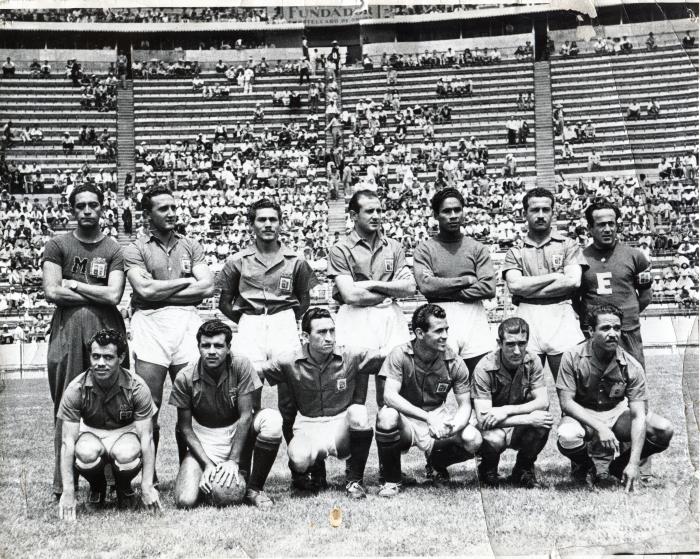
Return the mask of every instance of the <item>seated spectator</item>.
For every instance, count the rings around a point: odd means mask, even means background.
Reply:
[[[132,63],[132,73],[133,77],[137,77],[139,78],[144,77],[143,68],[143,63],[137,60],[133,62]]]
[[[47,60],[45,60],[40,69],[40,76],[43,77],[49,77],[51,74],[51,67]]]
[[[656,99],[652,98],[650,102],[648,103],[647,108],[647,114],[648,118],[652,118],[655,119],[659,116],[660,112],[660,105]]]
[[[622,54],[627,54],[632,52],[633,50],[633,45],[629,39],[628,40],[627,36],[623,36],[622,40],[619,47],[621,55]]]
[[[591,120],[592,119],[588,119],[585,124],[582,131],[582,136],[586,141],[590,141],[595,139],[596,135],[595,127]]]
[[[192,87],[193,91],[197,92],[201,91],[204,86],[204,83],[203,79],[199,76],[195,76],[192,81]]]
[[[691,48],[694,46],[695,42],[695,37],[691,36],[688,30],[682,40],[683,47],[687,49]]]
[[[372,60],[369,55],[365,53],[362,60],[362,64],[364,69],[367,70],[372,70],[373,68],[373,64]]]
[[[64,153],[72,153],[74,149],[75,142],[68,131],[65,131],[62,137],[62,146]]]
[[[228,67],[220,58],[219,60],[215,66],[215,70],[217,74],[221,74],[225,73]]]
[[[570,56],[575,56],[579,54],[579,48],[576,41],[572,41],[570,46],[569,53]]]
[[[606,51],[606,41],[601,37],[595,41],[594,46],[594,52],[598,54],[604,54]]]
[[[570,44],[568,40],[566,40],[560,49],[560,55],[566,57],[570,56]]]
[[[42,141],[44,136],[44,135],[41,129],[37,128],[36,126],[32,126],[29,130],[29,135],[33,143],[38,143]]]
[[[646,45],[647,51],[652,51],[657,49],[657,46],[655,37],[653,33],[654,32],[649,32],[649,34],[646,40]]]
[[[633,99],[628,107],[627,114],[627,120],[638,120],[641,115],[641,107],[637,100]]]
[[[597,171],[601,169],[601,160],[600,153],[599,155],[594,148],[591,153],[588,157],[588,162],[587,167],[589,172]]]
[[[39,77],[41,70],[41,65],[38,61],[37,59],[34,59],[30,65],[29,67],[30,75],[34,78]]]
[[[15,65],[10,56],[8,56],[2,66],[2,72],[3,76],[15,76]]]
[[[254,111],[253,118],[253,122],[262,122],[264,119],[264,110],[261,105],[262,104],[258,103]]]
[[[562,158],[567,159],[572,159],[574,156],[574,152],[573,148],[569,142],[565,141],[563,145],[562,152]]]

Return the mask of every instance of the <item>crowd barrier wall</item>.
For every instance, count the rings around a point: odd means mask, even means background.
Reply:
[[[641,323],[642,337],[646,347],[665,347],[674,348],[678,346],[697,346],[699,342],[697,317],[690,316],[662,316],[658,317],[643,317]],[[45,367],[48,343],[44,342],[33,343],[0,345],[0,370],[40,369]],[[495,341],[497,334],[497,323],[490,323],[491,336]],[[234,332],[232,346],[236,347],[237,336]]]
[[[698,26],[685,19],[679,20],[666,20],[662,21],[601,26],[600,37],[620,38],[624,36],[642,41],[639,46],[644,47],[646,38],[650,31],[654,33],[657,45],[680,44],[683,36],[687,30],[697,38]],[[567,40],[587,41],[593,38],[597,38],[596,29],[589,25],[583,25],[574,29],[550,31],[549,34],[557,49]]]

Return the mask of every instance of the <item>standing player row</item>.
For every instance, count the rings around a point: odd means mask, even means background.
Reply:
[[[99,328],[125,329],[116,307],[124,288],[124,271],[133,287],[132,348],[135,372],[145,380],[157,408],[161,405],[163,384],[168,373],[173,381],[177,373],[198,355],[194,334],[202,324],[195,307],[214,292],[214,282],[199,242],[176,233],[176,203],[171,191],[157,186],[145,193],[141,203],[151,235],[136,240],[123,251],[99,230],[103,198],[98,188],[88,185],[75,189],[69,199],[77,221],[77,230],[57,237],[47,244],[44,256],[44,286],[48,300],[58,306],[51,325],[48,368],[55,418],[62,393],[69,382],[89,366],[87,342]],[[430,201],[439,226],[439,234],[417,246],[412,274],[400,244],[382,234],[382,209],[376,194],[367,190],[354,193],[348,209],[355,226],[351,234],[331,248],[327,275],[335,281],[334,297],[341,305],[337,318],[338,344],[387,351],[410,340],[409,329],[396,299],[413,295],[417,286],[430,302],[439,303],[447,312],[450,348],[464,361],[470,373],[493,345],[482,300],[495,296],[495,273],[487,247],[461,233],[465,203],[457,189],[443,189]],[[537,188],[526,193],[523,202],[529,228],[522,247],[508,250],[503,273],[520,315],[530,323],[529,349],[544,361],[545,355],[556,378],[562,353],[584,339],[571,299],[574,295],[583,309],[597,302],[612,301],[625,310],[623,346],[642,363],[639,312],[648,303],[649,263],[641,253],[616,241],[618,209],[606,202],[591,206],[586,213],[594,242],[583,254],[577,243],[552,230],[554,198],[549,191]],[[228,259],[221,274],[220,310],[237,324],[241,350],[258,368],[267,360],[300,347],[296,322],[309,306],[309,292],[317,282],[308,264],[278,242],[282,214],[276,203],[263,199],[250,206],[249,220],[256,242]],[[281,383],[278,398],[285,439],[290,443],[298,405]],[[297,483],[324,483],[323,463],[312,466]],[[56,461],[54,493],[62,492],[59,463],[61,421],[56,419]],[[186,455],[185,436],[176,429],[180,460]],[[356,397],[364,402],[368,376],[363,377]],[[377,404],[383,405],[383,381],[377,377]],[[159,432],[156,414],[153,439],[158,447]]]

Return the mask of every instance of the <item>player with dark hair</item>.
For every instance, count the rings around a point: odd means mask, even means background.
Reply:
[[[551,228],[554,211],[554,195],[548,189],[535,188],[524,194],[523,204],[529,229],[521,247],[510,248],[506,255],[502,272],[513,298],[513,303],[518,306],[517,315],[527,321],[530,327],[529,351],[539,355],[543,364],[546,358],[553,376],[556,380],[562,353],[584,339],[572,304],[571,298],[580,285],[582,272],[588,265],[576,240],[565,237]]]
[[[642,252],[619,241],[617,237],[620,217],[620,211],[616,205],[607,201],[596,201],[586,209],[585,215],[593,242],[582,251],[589,265],[583,272],[581,284],[578,294],[581,308],[580,316],[585,317],[588,308],[598,304],[613,303],[623,311],[622,333],[620,339],[620,346],[633,356],[644,367],[643,346],[640,325],[640,313],[651,303],[651,264]]]
[[[55,428],[54,433],[55,462],[53,484],[54,495],[60,496],[63,485],[61,478],[60,457],[62,426],[57,414],[64,390],[74,378],[90,366],[88,341],[96,331],[106,328],[114,329],[126,335],[123,318],[117,308],[124,292],[124,258],[118,242],[102,233],[99,222],[103,209],[103,193],[95,186],[89,183],[75,188],[69,197],[76,222],[76,230],[55,237],[46,243],[42,259],[43,286],[47,301],[57,306],[51,324],[47,360],[48,379],[54,407]],[[130,366],[126,354],[124,366]]]
[[[639,362],[620,346],[623,320],[623,312],[613,304],[602,304],[589,308],[586,321],[591,339],[564,354],[556,384],[563,417],[558,427],[558,449],[572,461],[572,475],[575,480],[591,486],[606,487],[617,485],[622,481],[629,492],[639,477],[639,460],[666,450],[673,435],[673,428],[669,421],[651,412],[646,412],[647,393],[644,370]]]
[[[272,385],[283,383],[287,385],[299,413],[294,424],[294,435],[288,447],[288,455],[293,471],[303,474],[329,456],[347,458],[346,481],[346,494],[353,499],[366,498],[366,492],[363,483],[364,472],[372,440],[373,432],[364,402],[366,394],[359,380],[363,375],[376,374],[383,360],[382,352],[376,350],[360,351],[336,345],[336,331],[334,322],[328,310],[321,308],[311,308],[302,319],[302,348],[296,352],[267,362],[262,366],[261,375]]]
[[[345,239],[335,244],[329,252],[328,267],[328,276],[335,281],[333,298],[341,304],[336,319],[339,345],[389,350],[409,340],[410,336],[403,313],[395,298],[412,296],[415,291],[415,282],[406,262],[405,254],[400,242],[382,235],[382,207],[376,193],[368,190],[361,190],[354,193],[348,204],[349,214],[354,223],[354,229]],[[381,383],[378,378],[377,401],[381,406]]]
[[[261,384],[258,374],[249,359],[231,351],[232,330],[220,320],[209,320],[200,327],[196,336],[200,357],[178,373],[174,381],[169,403],[177,408],[179,429],[187,442],[188,452],[181,464],[175,486],[175,503],[179,508],[189,508],[196,505],[202,494],[210,494],[215,504],[222,506],[240,503],[244,498],[247,503],[260,508],[272,507],[272,500],[265,494],[263,487],[277,454],[282,437],[282,419],[277,411],[270,409],[257,410],[256,395]],[[254,445],[252,465],[249,475],[240,469],[243,450],[247,439],[252,439]],[[248,484],[245,492],[227,491],[234,483],[241,488]]]
[[[219,276],[221,290],[219,308],[223,314],[238,324],[237,351],[250,359],[256,367],[268,360],[286,352],[294,352],[301,348],[297,321],[309,307],[311,291],[319,282],[307,262],[290,249],[280,243],[281,211],[277,204],[267,199],[260,199],[253,203],[248,210],[248,220],[255,238],[254,244],[228,258]],[[284,384],[279,384],[278,389],[278,406],[284,420],[283,429],[286,442],[290,443],[296,410]],[[295,485],[304,485],[304,480],[294,478]]]
[[[155,186],[145,192],[142,199],[143,216],[150,228],[149,234],[139,237],[124,249],[126,274],[133,290],[131,301],[133,312],[131,323],[132,337],[132,349],[135,355],[135,372],[143,378],[149,387],[156,406],[160,407],[165,379],[169,372],[172,381],[177,373],[198,355],[195,334],[202,322],[195,307],[214,293],[213,276],[206,263],[201,244],[176,232],[176,204],[172,191],[162,186]],[[157,413],[154,417],[154,439],[157,452],[160,431]],[[184,440],[176,431],[179,455],[182,460],[186,451]]]
[[[93,509],[104,504],[106,492],[105,465],[111,464],[116,482],[117,500],[120,508],[132,508],[137,503],[130,483],[142,468],[141,499],[146,508],[160,509],[159,495],[153,484],[155,453],[152,436],[152,417],[156,411],[148,388],[141,379],[120,366],[128,350],[125,336],[116,330],[104,329],[95,333],[88,343],[90,367],[71,382],[66,389],[61,400],[58,415],[62,422],[61,466],[63,490],[59,503],[59,517],[65,520],[75,520],[76,504],[73,474],[74,468],[91,484],[87,506]]]
[[[440,306],[429,303],[416,308],[412,318],[415,340],[393,348],[378,374],[385,379],[384,394],[386,405],[379,410],[376,419],[376,439],[385,481],[378,494],[383,497],[394,497],[401,489],[401,454],[414,446],[424,451],[435,471],[434,482],[440,484],[450,481],[447,466],[468,460],[478,451],[482,440],[480,433],[469,421],[471,413],[469,374],[465,364],[447,345],[448,325],[445,312]],[[451,389],[454,393],[459,408],[453,414],[444,404]]]
[[[453,188],[446,188],[436,192],[431,201],[431,206],[439,227],[438,235],[422,242],[415,248],[413,272],[419,290],[429,302],[439,304],[446,311],[449,328],[448,343],[454,352],[464,360],[471,374],[482,357],[494,347],[490,334],[487,315],[481,300],[495,297],[496,278],[489,252],[487,247],[462,233],[465,202],[460,192]]]
[[[539,487],[533,464],[546,444],[554,417],[548,412],[549,401],[541,362],[537,355],[527,351],[529,335],[529,325],[522,318],[510,317],[501,322],[498,328],[498,349],[487,354],[477,365],[473,373],[471,389],[478,427],[484,440],[480,449],[481,461],[478,468],[480,483],[489,486],[499,486],[498,466],[502,452],[508,447],[518,450],[516,461],[509,479],[511,483],[528,488]]]

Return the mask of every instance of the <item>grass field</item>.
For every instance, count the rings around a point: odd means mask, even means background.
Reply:
[[[59,524],[51,492],[52,452],[51,405],[46,380],[8,381],[0,397],[0,557],[183,557],[264,556],[515,555],[550,554],[566,555],[625,553],[689,553],[698,551],[697,452],[698,353],[694,350],[682,358],[677,355],[653,355],[648,358],[652,408],[670,419],[676,429],[670,450],[654,459],[655,479],[631,495],[615,489],[593,492],[573,487],[568,481],[568,463],[557,452],[553,433],[537,465],[546,488],[539,490],[502,489],[479,490],[473,461],[452,467],[453,487],[442,491],[426,487],[410,488],[390,502],[377,497],[377,458],[373,445],[365,477],[371,493],[364,502],[348,501],[341,490],[343,464],[329,459],[329,479],[334,487],[316,497],[290,498],[284,445],[268,482],[267,490],[278,504],[268,513],[243,506],[221,510],[205,507],[189,512],[175,510],[171,490],[177,466],[173,432],[175,416],[172,406],[165,406],[161,417],[163,432],[158,468],[162,484],[163,515],[153,517],[143,512],[120,513],[112,508],[90,515],[81,514],[76,525]],[[404,460],[404,468],[421,478],[424,459],[415,448]],[[344,514],[341,527],[331,528],[328,515],[336,504]],[[514,459],[511,451],[502,459],[501,472],[506,474]],[[554,413],[560,412],[550,385]],[[82,479],[80,499],[85,497],[86,485]]]

